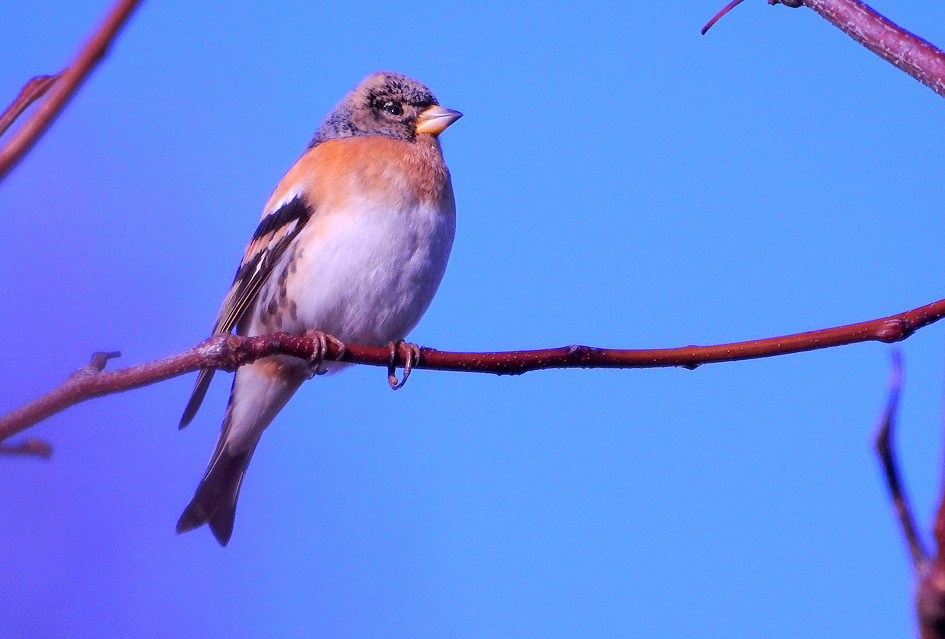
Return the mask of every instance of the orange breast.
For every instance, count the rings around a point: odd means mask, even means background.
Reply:
[[[364,136],[329,140],[306,152],[281,180],[266,206],[266,213],[289,193],[297,190],[302,192],[315,212],[346,209],[352,200],[368,198],[377,201],[389,200],[393,206],[406,200],[432,204],[444,204],[451,195],[449,173],[443,161],[438,142],[431,136],[421,136],[412,142],[397,140],[383,136]]]

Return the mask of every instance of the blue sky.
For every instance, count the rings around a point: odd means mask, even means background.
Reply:
[[[206,336],[269,191],[299,155],[327,109],[368,72],[391,68],[427,82],[443,104],[466,113],[441,139],[457,192],[458,230],[451,261],[435,302],[411,338],[442,350],[498,350],[578,343],[629,348],[718,343],[802,331],[889,315],[945,297],[942,260],[942,99],[847,38],[810,11],[746,2],[703,37],[698,32],[722,1],[488,7],[442,0],[365,6],[311,2],[149,2],[137,13],[108,58],[28,158],[0,186],[1,411],[11,409],[55,385],[98,350],[122,350],[121,366],[142,362],[190,347]],[[417,371],[402,391],[390,392],[381,369],[361,367],[305,385],[262,440],[244,484],[232,543],[222,551],[205,529],[177,537],[173,527],[202,474],[219,428],[229,383],[218,380],[193,425],[175,430],[193,376],[78,406],[33,430],[56,446],[52,460],[2,459],[3,636],[346,637],[883,637],[911,635],[911,574],[871,448],[874,421],[884,399],[889,346],[868,344],[820,352],[687,370],[547,371],[514,378]],[[940,491],[944,326],[932,326],[903,344],[906,378],[900,444],[906,479],[926,528]],[[61,69],[105,9],[100,3],[52,1],[7,6],[0,63],[0,101],[8,102],[30,76]],[[932,41],[945,44],[945,4],[883,1],[873,6]]]

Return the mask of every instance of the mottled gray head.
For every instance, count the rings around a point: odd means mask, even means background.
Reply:
[[[401,140],[413,140],[420,132],[437,135],[460,116],[459,112],[439,107],[436,98],[426,86],[413,79],[398,73],[381,71],[369,75],[331,110],[317,131],[309,147],[313,147],[329,139],[357,136],[382,135]]]

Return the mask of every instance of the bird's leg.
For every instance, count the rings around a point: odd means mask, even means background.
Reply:
[[[337,348],[339,359],[346,353],[346,346],[342,341],[332,335],[320,330],[313,330],[305,333],[304,337],[314,340],[314,350],[312,355],[308,361],[311,376],[324,374],[329,371],[322,368],[325,358],[329,353],[329,342]]]
[[[388,369],[388,381],[390,386],[393,390],[397,390],[403,387],[407,380],[412,370],[414,364],[419,362],[421,355],[420,348],[417,344],[409,343],[399,339],[396,345],[393,341],[389,342],[390,354]],[[395,364],[400,347],[404,347],[406,352],[404,359],[404,371],[403,378],[399,381],[397,380]]]

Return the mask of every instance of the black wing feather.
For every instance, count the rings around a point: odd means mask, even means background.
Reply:
[[[254,302],[262,286],[266,282],[274,267],[311,217],[313,210],[302,196],[298,195],[262,219],[251,240],[249,246],[222,306],[213,330],[214,334],[231,332]],[[196,383],[182,417],[179,428],[183,428],[191,422],[205,397],[214,373],[213,369],[200,370]]]

